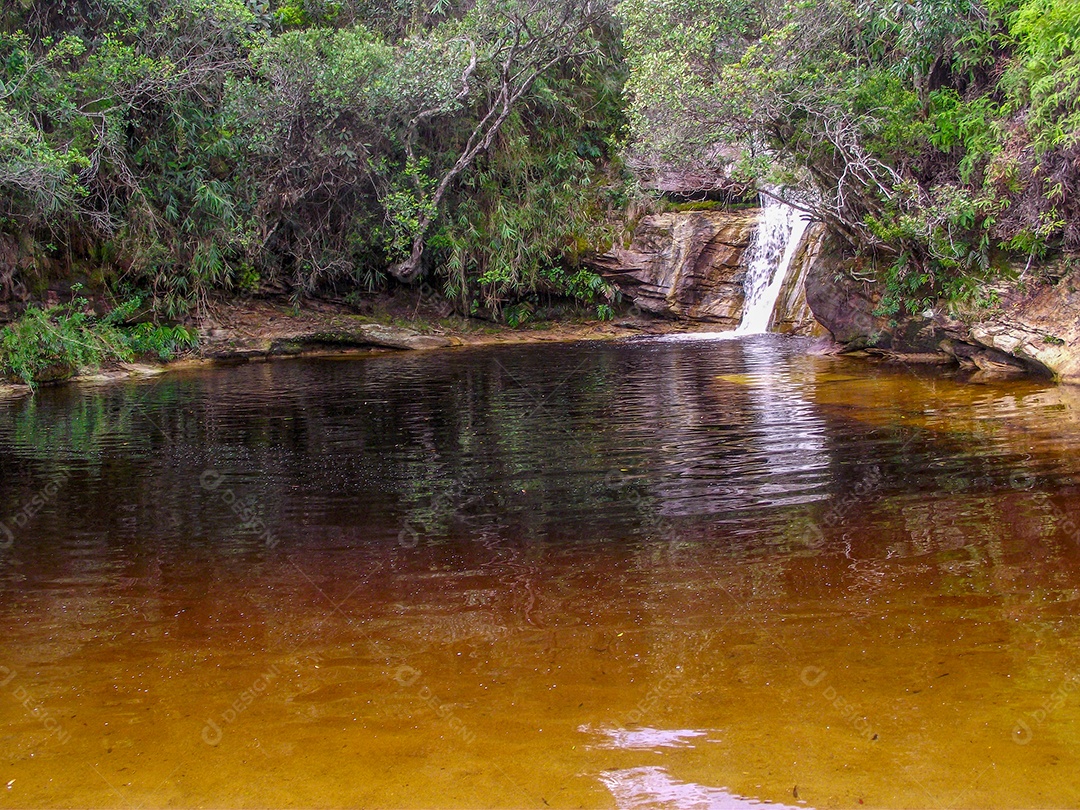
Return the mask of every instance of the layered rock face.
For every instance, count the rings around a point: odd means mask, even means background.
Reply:
[[[1044,373],[1068,382],[1080,382],[1080,268],[1061,269],[1054,283],[1025,284],[1003,283],[993,289],[1000,302],[991,312],[960,320],[948,315],[944,306],[894,320],[876,313],[881,301],[881,288],[869,270],[860,271],[845,255],[839,241],[818,223],[808,228],[777,301],[770,331],[808,335],[830,334],[844,348],[908,362],[952,363],[988,374]],[[616,285],[642,310],[666,317],[713,324],[722,329],[735,329],[742,319],[748,252],[761,216],[759,208],[739,211],[690,211],[644,216],[627,245],[618,245],[589,263]]]
[[[823,248],[807,264],[805,287],[807,301],[817,320],[845,347],[908,362],[948,362],[989,374],[1031,373],[1048,375],[1067,382],[1080,382],[1080,269],[1062,274],[1057,282],[1026,285],[1004,282],[992,289],[1000,303],[987,313],[963,320],[948,316],[943,305],[930,311],[900,318],[896,322],[875,313],[881,298],[881,288],[870,278],[861,278],[850,268],[834,238],[825,238]]]
[[[814,265],[825,246],[826,228],[822,223],[814,223],[807,229],[800,246],[792,261],[792,267],[782,287],[775,306],[771,330],[780,333],[817,337],[828,335],[827,330],[818,322],[808,302],[806,286],[810,267]]]
[[[1080,269],[1063,274],[1056,283],[1040,285],[1026,294],[1015,288],[1003,297],[999,314],[973,324],[968,331],[971,341],[1025,360],[1035,361],[1045,366],[1063,381],[1080,382]]]
[[[660,315],[716,324],[733,330],[740,321],[744,297],[743,285],[746,274],[745,255],[759,217],[758,209],[737,212],[707,211],[671,212],[646,216],[639,222],[629,246],[617,246],[589,262],[631,298],[640,309]]]

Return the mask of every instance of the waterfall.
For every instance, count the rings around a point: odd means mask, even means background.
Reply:
[[[773,311],[796,252],[809,223],[805,216],[790,206],[769,197],[762,209],[761,219],[748,252],[747,272],[744,284],[745,297],[741,321],[736,330],[736,334],[757,334],[767,332],[772,322]]]

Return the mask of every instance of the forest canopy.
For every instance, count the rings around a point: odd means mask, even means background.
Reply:
[[[608,7],[591,0],[478,0],[466,3],[267,3],[262,0],[67,0],[23,3],[0,20],[0,228],[97,267],[114,286],[146,290],[161,313],[175,318],[196,308],[215,292],[281,286],[299,296],[320,289],[371,290],[391,279],[409,282],[428,272],[454,297],[476,308],[542,288],[599,302],[611,292],[596,276],[576,268],[575,253],[594,240],[620,184],[608,181],[622,119],[620,47]]]
[[[1036,261],[1052,253],[1080,250],[1080,0],[620,0],[394,0],[17,0],[0,14],[0,234],[121,296],[142,293],[165,318],[182,318],[216,294],[276,289],[301,297],[331,289],[346,295],[424,279],[469,311],[494,311],[541,291],[574,297],[606,309],[614,290],[579,262],[583,254],[606,246],[637,185],[629,166],[707,166],[735,183],[783,196],[822,219],[904,296],[951,294],[992,273],[1003,256]],[[0,294],[46,282],[47,270],[25,266],[0,272]]]

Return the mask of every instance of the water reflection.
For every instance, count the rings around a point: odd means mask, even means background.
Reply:
[[[603,727],[596,729],[586,725],[578,728],[581,733],[600,736],[604,738],[596,747],[613,749],[656,751],[665,748],[679,748],[692,747],[692,740],[708,737],[708,732],[703,730],[683,729],[660,729],[648,727],[640,727],[631,729]]]
[[[0,409],[0,733],[6,745],[0,775],[16,805],[586,806],[792,802],[813,806],[958,804],[1067,806],[1080,800],[1070,775],[1080,763],[1080,703],[1074,691],[1080,658],[1080,435],[1075,392],[1027,381],[975,386],[938,374],[915,374],[802,355],[799,342],[766,337],[745,340],[580,344],[267,364],[180,374],[112,387],[49,389]]]
[[[794,806],[770,802],[763,802],[738,796],[726,790],[677,780],[671,777],[664,769],[658,765],[603,772],[601,779],[610,790],[619,810],[634,810],[638,808],[678,808],[682,810],[748,810],[753,807],[780,810]]]

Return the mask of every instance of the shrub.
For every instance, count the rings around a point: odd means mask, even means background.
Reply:
[[[126,328],[119,325],[141,307],[141,299],[133,298],[119,306],[103,318],[97,318],[89,311],[87,299],[79,297],[69,303],[43,308],[31,306],[20,319],[0,330],[0,374],[12,377],[32,386],[39,382],[66,378],[83,369],[97,368],[107,361],[128,361],[137,355],[153,355],[165,361],[198,345],[198,333],[185,327],[143,323]]]
[[[97,321],[87,312],[85,299],[75,299],[71,303],[42,308],[31,306],[19,320],[0,330],[0,371],[32,386],[38,382],[64,378],[83,368],[98,367],[104,360],[130,360],[131,351],[122,333],[113,325]]]

